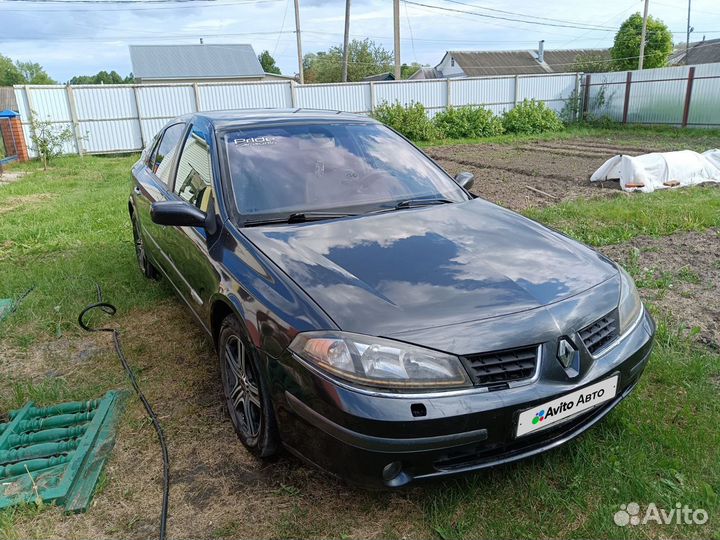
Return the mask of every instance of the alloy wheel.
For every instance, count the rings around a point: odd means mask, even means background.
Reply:
[[[227,338],[224,350],[224,359],[226,366],[224,383],[230,412],[236,422],[236,426],[240,429],[245,437],[249,439],[256,439],[261,431],[262,409],[258,378],[252,361],[248,357],[248,352],[242,340],[234,334]]]

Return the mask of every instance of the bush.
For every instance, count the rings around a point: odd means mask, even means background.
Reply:
[[[558,116],[556,112],[549,108],[544,102],[526,99],[511,110],[507,111],[503,114],[502,122],[505,129],[508,133],[523,134],[535,134],[550,131],[559,131],[564,129],[564,125]]]
[[[44,170],[47,170],[49,161],[62,154],[63,145],[73,139],[73,131],[67,126],[56,126],[50,119],[41,121],[33,110],[30,121],[30,136],[33,148],[41,159]]]
[[[468,106],[470,107],[450,108],[443,112],[436,114],[433,120],[434,124],[441,136],[454,139],[488,137],[502,134],[504,130],[501,120],[493,114],[490,110],[480,107],[476,107]]]
[[[437,138],[438,134],[436,128],[427,116],[425,108],[422,104],[413,102],[406,107],[397,102],[393,104],[384,103],[376,108],[372,116],[379,121],[388,126],[394,129],[409,139],[415,141],[427,141]]]

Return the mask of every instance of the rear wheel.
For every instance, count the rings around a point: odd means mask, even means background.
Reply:
[[[133,237],[137,261],[141,272],[147,279],[159,279],[159,274],[147,257],[142,237],[140,233],[139,224],[135,216],[131,217],[133,229]]]
[[[272,406],[255,352],[248,344],[240,324],[235,315],[229,315],[223,322],[219,337],[219,355],[223,388],[228,411],[236,433],[246,448],[257,457],[269,457],[276,453],[278,446],[278,438]]]

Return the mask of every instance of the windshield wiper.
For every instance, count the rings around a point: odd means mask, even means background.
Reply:
[[[448,204],[456,202],[445,198],[417,198],[415,199],[409,199],[400,201],[395,205],[395,209],[410,208],[417,207],[440,204]]]
[[[359,214],[353,213],[340,213],[326,212],[308,211],[306,212],[299,212],[288,214],[290,215],[274,218],[261,218],[253,220],[248,220],[244,222],[244,226],[255,226],[269,224],[290,224],[341,218],[356,216]]]

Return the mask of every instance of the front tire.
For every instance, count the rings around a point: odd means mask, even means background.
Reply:
[[[222,383],[227,409],[237,435],[245,447],[256,457],[265,458],[276,454],[278,446],[278,438],[274,414],[267,387],[261,372],[257,356],[252,346],[249,345],[238,319],[233,315],[229,315],[223,322],[220,332],[218,352],[220,362]]]

